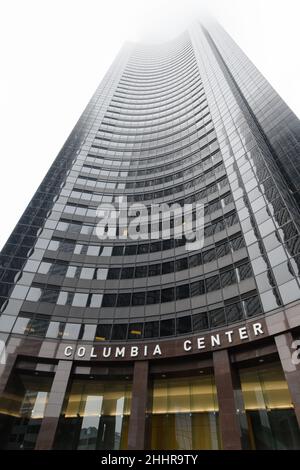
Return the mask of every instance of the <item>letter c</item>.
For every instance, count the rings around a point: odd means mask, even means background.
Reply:
[[[184,350],[186,351],[190,351],[192,348],[192,344],[190,340],[186,340],[185,342],[184,340]]]
[[[68,357],[70,357],[72,355],[73,347],[71,346],[67,346],[64,351],[64,355]]]

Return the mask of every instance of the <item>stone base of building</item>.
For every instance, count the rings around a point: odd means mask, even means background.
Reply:
[[[220,338],[226,337],[226,331],[215,332],[213,341],[210,335],[183,337],[156,342],[124,344],[84,345],[35,338],[12,336],[6,350],[6,363],[1,365],[1,387],[0,448],[17,450],[26,449],[151,449],[155,450],[228,449],[300,449],[300,372],[296,341],[299,336],[299,326],[271,335],[265,320],[261,319],[246,325],[247,338],[240,337],[238,326],[232,329],[232,345],[225,345]],[[111,347],[111,354],[105,358],[100,354],[104,347]],[[262,328],[263,334],[253,334],[258,325]],[[198,348],[199,344],[211,344],[206,348]],[[161,352],[153,355],[155,348]]]

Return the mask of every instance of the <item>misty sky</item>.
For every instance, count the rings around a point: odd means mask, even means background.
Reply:
[[[208,12],[217,18],[299,117],[300,114],[299,73],[300,69],[299,36],[300,0],[152,0],[0,0],[0,39],[1,49],[0,100],[1,156],[0,183],[0,249],[5,242],[87,103],[122,44],[125,40],[155,42],[167,40],[181,33],[190,22]]]

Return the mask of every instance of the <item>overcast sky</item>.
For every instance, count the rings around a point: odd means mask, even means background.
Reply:
[[[0,42],[1,46],[0,103],[1,158],[0,177],[0,248],[2,247],[97,86],[113,59],[125,40],[155,42],[167,40],[182,32],[189,23],[206,11],[218,19],[299,117],[300,114],[299,73],[300,69],[299,36],[300,0],[93,0],[0,0]]]

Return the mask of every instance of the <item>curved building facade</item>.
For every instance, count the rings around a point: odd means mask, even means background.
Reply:
[[[161,45],[126,44],[113,63],[48,172],[3,249],[1,254],[0,295],[1,312],[0,449],[300,449],[300,371],[297,351],[300,326],[300,248],[299,187],[300,181],[299,120],[222,28],[213,22],[204,26],[197,23],[178,38]],[[203,209],[203,245],[197,249],[187,249],[187,237],[175,237],[176,215],[171,215],[170,237],[160,236],[163,222],[158,219],[156,235],[149,237],[147,217],[155,205],[174,205],[178,208],[199,203]],[[141,216],[135,239],[128,237],[128,227],[110,219],[99,238],[99,205],[125,202]]]

